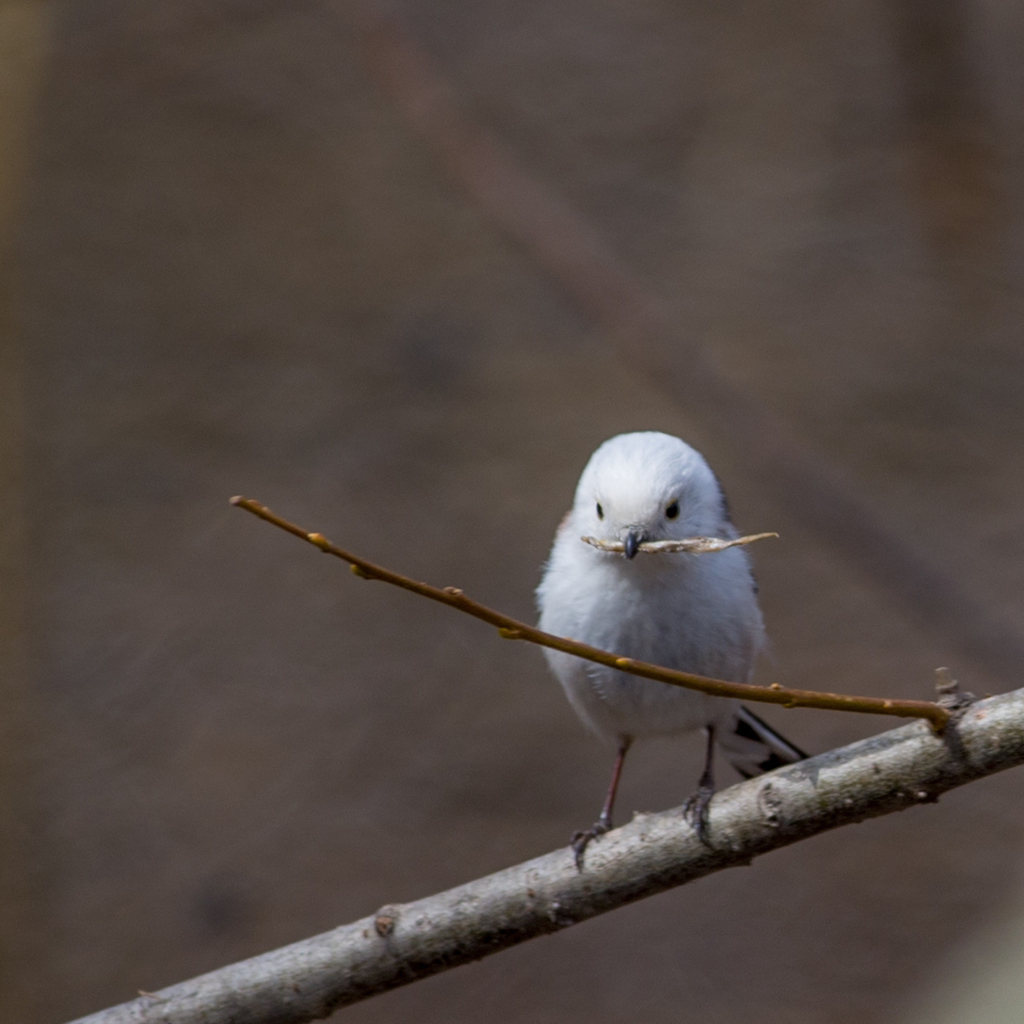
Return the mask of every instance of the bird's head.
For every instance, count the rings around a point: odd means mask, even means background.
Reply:
[[[702,456],[682,440],[656,431],[617,435],[597,448],[580,478],[574,502],[574,521],[582,533],[607,541],[623,543],[626,559],[632,559],[643,541],[678,539],[696,536],[721,536],[729,526],[728,510],[718,481]]]

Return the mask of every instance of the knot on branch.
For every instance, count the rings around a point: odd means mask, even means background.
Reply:
[[[936,690],[938,694],[937,703],[942,707],[950,711],[961,711],[978,700],[974,694],[967,691],[961,691],[959,681],[952,678],[950,670],[945,667],[936,668]]]
[[[781,815],[783,802],[780,796],[775,791],[771,781],[766,781],[758,792],[757,803],[765,822],[770,828],[779,828],[781,821]]]
[[[399,908],[392,905],[386,905],[379,910],[375,916],[374,925],[376,933],[382,938],[386,938],[392,934],[395,928],[399,915]]]

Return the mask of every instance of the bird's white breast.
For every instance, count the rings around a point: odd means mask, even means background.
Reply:
[[[738,549],[707,555],[643,554],[632,560],[596,551],[581,541],[571,514],[559,533],[538,592],[541,628],[621,655],[711,677],[746,682],[763,641],[763,626],[746,553]],[[623,735],[635,737],[678,733],[697,729],[732,712],[733,702],[630,675],[548,649],[546,655],[576,712],[596,733],[612,741]]]

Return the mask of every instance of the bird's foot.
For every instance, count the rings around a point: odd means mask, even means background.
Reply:
[[[574,854],[575,863],[578,871],[582,872],[584,855],[586,849],[590,842],[611,830],[612,825],[610,820],[602,817],[589,829],[585,831],[577,831],[572,837],[570,844]]]
[[[701,843],[706,846],[711,846],[708,830],[708,815],[710,805],[715,789],[702,785],[687,799],[683,806],[683,818],[694,828]]]

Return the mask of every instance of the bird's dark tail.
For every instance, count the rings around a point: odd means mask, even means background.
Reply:
[[[807,754],[787,740],[745,706],[741,706],[731,726],[717,731],[716,738],[730,763],[745,779],[808,758]]]

